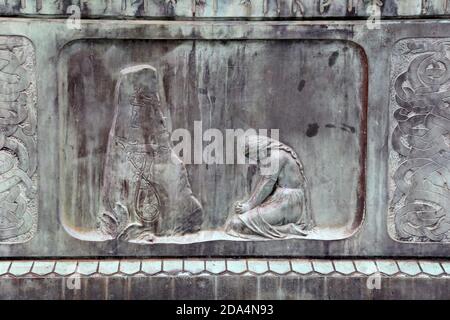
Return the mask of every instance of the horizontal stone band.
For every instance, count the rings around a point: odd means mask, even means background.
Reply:
[[[200,18],[233,18],[271,18],[275,17],[296,18],[337,17],[366,17],[376,15],[378,11],[381,17],[426,17],[445,16],[449,14],[450,6],[449,1],[397,0],[297,0],[266,1],[248,0],[210,0],[204,1],[182,0],[167,0],[158,2],[146,0],[112,0],[108,1],[88,0],[73,1],[37,0],[11,0],[0,6],[0,15],[9,16],[56,16],[80,14],[83,18],[98,17],[156,18],[161,17]],[[79,13],[74,9],[75,5],[79,8]]]
[[[293,259],[163,259],[127,260],[72,260],[0,261],[0,277],[42,277],[61,276],[65,277],[76,275],[87,277],[96,276],[188,276],[240,275],[245,276],[258,275],[287,276],[291,275],[318,276],[367,276],[378,274],[390,277],[450,277],[450,261],[416,260],[357,260]]]

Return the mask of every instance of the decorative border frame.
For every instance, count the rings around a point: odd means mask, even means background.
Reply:
[[[319,259],[212,259],[151,259],[133,260],[129,259],[119,260],[26,260],[0,261],[0,278],[68,277],[76,275],[83,277],[95,277],[102,276],[115,277],[142,276],[146,277],[153,276],[216,276],[220,275],[259,276],[313,276],[354,277],[377,275],[392,277],[429,277],[450,278],[450,260],[405,260],[375,259],[363,260],[343,259],[339,260]]]
[[[0,5],[0,15],[11,16],[55,16],[80,15],[84,18],[95,17],[142,18],[165,17],[178,17],[195,19],[200,18],[236,17],[243,18],[274,18],[279,17],[292,18],[357,17],[368,17],[372,18],[383,17],[419,17],[448,16],[450,12],[450,0],[308,0],[177,0],[161,0],[157,3],[149,0],[140,0],[136,1],[130,0],[74,0],[70,1],[58,0],[9,0],[7,4]]]

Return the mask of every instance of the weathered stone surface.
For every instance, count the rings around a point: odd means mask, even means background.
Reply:
[[[307,274],[313,271],[312,265],[310,261],[308,260],[303,260],[297,259],[299,260],[293,260],[291,261],[292,271],[302,274]]]
[[[314,270],[315,271],[319,273],[324,275],[329,274],[335,271],[335,270],[331,261],[327,261],[313,260],[312,263]]]
[[[82,275],[89,275],[93,274],[97,272],[99,263],[96,261],[79,261],[76,269],[76,273],[78,273]]]
[[[11,262],[7,261],[8,262],[2,261],[0,261],[0,275],[3,275],[7,273],[11,264]]]
[[[416,246],[426,238],[403,238],[402,243],[392,240],[389,233],[397,240],[394,212],[385,199],[395,186],[384,188],[388,180],[393,182],[394,170],[389,171],[392,139],[393,113],[372,108],[365,121],[365,107],[387,105],[395,99],[392,84],[396,75],[404,73],[409,62],[422,55],[417,48],[404,55],[402,50],[407,48],[406,38],[428,45],[431,40],[420,27],[433,21],[402,24],[384,21],[379,30],[370,30],[362,23],[336,22],[323,29],[318,21],[300,22],[278,21],[265,24],[258,22],[216,22],[213,31],[207,21],[181,23],[170,21],[128,21],[126,29],[107,21],[84,21],[76,36],[68,31],[64,20],[50,23],[42,20],[37,31],[22,20],[0,19],[4,37],[17,29],[33,44],[36,61],[35,72],[42,79],[62,79],[59,87],[52,81],[36,82],[38,124],[42,135],[37,141],[39,172],[39,197],[40,227],[32,240],[11,250],[9,244],[0,245],[2,257],[38,255],[55,257],[106,256],[217,256],[222,255],[242,257],[267,255],[274,256],[401,256],[446,257],[450,253],[445,238],[428,238],[427,247]],[[172,129],[188,127],[191,133],[194,120],[203,120],[203,128],[257,127],[281,128],[281,141],[294,150],[302,161],[310,186],[313,212],[318,229],[301,240],[257,241],[224,235],[223,228],[235,202],[247,197],[253,183],[254,171],[227,165],[185,165],[193,192],[204,208],[203,233],[166,239],[158,239],[148,245],[130,243],[117,245],[114,240],[99,241],[96,231],[107,141],[112,122],[113,93],[121,69],[142,64],[155,66],[163,81],[159,88],[171,114]],[[449,26],[444,20],[433,26],[433,39],[445,39]],[[445,62],[439,63],[433,72],[444,71]],[[365,224],[361,227],[363,207],[366,211]],[[385,151],[383,143],[389,136],[389,144]],[[391,211],[382,219],[378,213]],[[47,62],[60,59],[58,66]],[[66,149],[66,137],[73,142]],[[393,64],[392,74],[384,73]],[[353,128],[341,127],[341,123],[350,124]],[[381,40],[386,50],[378,50]],[[379,169],[364,172],[363,167]]]
[[[99,273],[106,275],[110,275],[118,272],[119,270],[119,266],[120,262],[118,261],[100,261],[98,269]]]
[[[142,266],[141,268],[143,272],[149,274],[149,275],[153,275],[158,273],[161,272],[162,268],[162,261],[160,260],[145,260],[143,261],[142,262]]]
[[[36,14],[44,16],[53,15],[71,15],[78,14],[85,18],[105,17],[148,18],[173,17],[198,19],[205,18],[274,18],[278,17],[295,18],[345,17],[349,18],[358,17],[366,17],[379,13],[382,17],[409,16],[423,17],[449,14],[450,7],[447,0],[435,0],[431,1],[417,0],[391,0],[387,1],[379,0],[267,0],[263,1],[253,0],[207,0],[203,1],[181,0],[154,1],[146,0],[112,0],[108,1],[86,0],[75,2],[71,2],[60,0],[8,0],[7,2],[0,4],[0,15],[6,15],[35,16]]]
[[[126,299],[209,299],[424,298],[448,298],[450,219],[449,173],[450,21],[434,19],[449,12],[449,1],[361,1],[353,0],[183,1],[79,1],[81,17],[68,1],[17,1],[0,2],[0,258],[0,298]],[[258,160],[253,164],[227,163],[213,146],[223,144],[227,158],[226,130],[279,129],[279,136],[261,139],[252,134],[241,146],[247,159]],[[263,175],[266,166],[281,162],[282,166]],[[270,150],[270,156],[253,152],[260,147]],[[191,145],[179,152],[186,136]]]
[[[450,262],[443,262],[445,263],[441,263],[441,265],[444,270],[447,274],[450,274]]]
[[[438,279],[409,277],[382,278],[382,284],[381,289],[371,290],[367,288],[367,277],[320,277],[288,276],[284,277],[254,276],[227,276],[221,277],[210,277],[206,276],[188,277],[112,277],[100,276],[83,278],[81,282],[81,290],[68,290],[65,283],[59,278],[0,278],[0,299],[126,299],[143,300],[187,298],[212,299],[306,299],[365,299],[427,299],[431,296],[444,299],[448,299],[449,278]]]
[[[73,237],[87,241],[105,241],[116,238],[137,243],[191,243],[215,240],[249,241],[264,238],[297,238],[332,240],[350,237],[358,228],[363,216],[362,156],[365,119],[363,81],[366,74],[364,59],[358,47],[349,42],[291,41],[250,41],[244,46],[242,42],[192,41],[157,42],[139,41],[89,41],[75,41],[63,50],[59,71],[69,90],[60,92],[66,119],[61,127],[66,131],[62,145],[67,146],[63,160],[63,190],[61,196],[65,210],[61,213],[64,227]],[[197,130],[213,126],[226,133],[229,126],[238,127],[240,122],[246,131],[252,123],[256,129],[283,127],[286,132],[283,142],[271,146],[292,157],[292,170],[301,168],[298,175],[299,187],[288,195],[280,188],[268,202],[283,201],[275,218],[289,221],[274,232],[267,231],[278,227],[276,222],[254,238],[239,234],[235,229],[231,235],[224,232],[234,204],[244,197],[249,198],[260,188],[254,184],[258,175],[247,166],[236,165],[238,172],[227,170],[232,164],[220,163],[212,167],[204,163],[191,163],[192,158],[184,160],[189,166],[189,180],[184,172],[184,163],[168,166],[175,157],[169,146],[168,137],[177,130],[188,130],[191,138],[199,139]],[[166,119],[163,124],[125,131],[128,119],[136,106],[141,109],[139,117],[151,123],[159,123],[158,117]],[[94,79],[80,72],[87,46],[95,50]],[[343,82],[349,84],[348,93],[334,99],[339,108],[334,108],[323,99]],[[333,153],[345,145],[348,152],[339,159],[341,170],[336,171],[323,153]],[[126,48],[148,60],[148,65],[124,61],[123,52]],[[277,86],[266,92],[256,85],[264,74]],[[141,189],[135,191],[134,173],[141,164],[147,163],[141,174]],[[191,81],[172,73],[173,68],[186,70],[197,80]],[[142,136],[154,136],[152,142],[160,155],[151,155],[150,144],[143,143]],[[300,53],[303,57],[316,56],[313,68],[295,57]],[[328,93],[317,94],[315,90],[325,78],[333,84],[323,89]],[[217,81],[226,73],[233,83],[224,87]],[[142,215],[138,208],[140,202],[154,208]],[[200,109],[186,117],[182,111],[197,105]],[[269,117],[277,107],[282,105],[288,111]],[[145,91],[146,101],[133,91],[136,86]],[[271,215],[271,207],[263,203],[253,211],[266,210]],[[112,45],[112,50],[107,62],[101,53]],[[237,88],[233,82],[244,88],[244,95],[235,95]],[[91,207],[100,207],[100,224]],[[87,149],[87,156],[80,161],[72,160]],[[301,110],[315,110],[306,117],[300,117]],[[297,109],[298,101],[307,94],[309,98]],[[169,49],[166,55],[159,55],[158,47]],[[208,67],[196,67],[193,60],[205,63]],[[295,79],[287,85],[282,81],[284,77]],[[208,114],[212,117],[208,124],[201,121]],[[99,88],[88,88],[87,83],[100,84]],[[95,178],[97,172],[102,172],[103,182]],[[281,62],[286,65],[274,69],[273,64]],[[347,192],[345,185],[354,185],[352,192]],[[201,206],[194,197],[202,194]],[[319,182],[326,177],[331,177],[325,185]],[[114,88],[114,79],[119,72],[118,84]],[[144,113],[145,109],[158,111],[154,114]],[[83,81],[83,86],[73,86],[74,82]],[[115,107],[115,115],[110,112],[111,102]],[[274,58],[279,54],[285,56],[281,61]],[[210,109],[212,100],[219,108]],[[250,220],[246,224],[248,229],[255,220]],[[75,111],[70,105],[81,105]],[[341,112],[350,107],[354,112]],[[255,102],[246,107],[246,100]],[[288,174],[280,170],[279,177]],[[247,51],[246,56],[241,55],[245,47]],[[274,99],[279,100],[277,104],[270,103]],[[74,194],[79,201],[72,201]],[[83,173],[73,176],[74,171]]]
[[[236,260],[229,259],[227,262],[226,267],[227,265],[227,270],[231,271],[233,273],[239,274],[243,273],[247,271],[247,264],[246,260]]]
[[[98,219],[98,240],[115,239],[139,243],[152,243],[156,237],[178,236],[198,232],[203,221],[203,213],[201,205],[192,193],[185,166],[172,149],[169,128],[171,124],[166,122],[167,106],[162,102],[157,71],[151,65],[136,65],[121,70],[115,93],[113,121],[109,133],[107,150],[103,173],[104,178],[101,187],[101,202]],[[78,237],[83,238],[82,234]]]
[[[170,273],[174,273],[181,272],[183,269],[183,261],[181,260],[175,259],[171,259],[169,260],[163,260],[162,270],[165,272]]]
[[[28,241],[37,233],[38,210],[37,179],[37,129],[35,57],[34,47],[30,41],[24,37],[14,36],[0,36],[0,112],[1,116],[0,123],[0,243],[23,243]]]
[[[398,264],[399,268],[402,272],[411,276],[414,276],[420,273],[422,271],[421,270],[418,263],[415,261],[399,261]]]
[[[26,274],[30,272],[33,264],[33,261],[14,261],[16,262],[12,262],[9,269],[9,273],[15,276],[21,276]]]
[[[423,261],[419,262],[420,267],[424,273],[435,276],[441,275],[444,271],[441,266],[438,262],[432,262]]]
[[[447,141],[447,136],[450,125],[450,114],[446,102],[450,80],[450,61],[446,56],[450,51],[447,45],[449,38],[414,38],[397,42],[393,50],[391,85],[390,115],[392,120],[391,129],[390,175],[392,179],[393,186],[390,191],[391,199],[389,221],[389,230],[392,237],[400,241],[419,242],[450,242],[450,221],[449,200],[447,185],[450,146]]]
[[[314,268],[311,261],[302,259],[249,259],[246,267],[245,260],[235,260],[228,266],[225,259],[174,259],[166,260],[166,267],[162,269],[162,260],[158,259],[130,260],[126,259],[121,261],[101,260],[66,261],[4,261],[0,264],[2,275],[8,277],[13,262],[19,277],[31,277],[38,275],[63,277],[73,274],[94,277],[105,275],[110,276],[151,276],[155,275],[162,276],[185,276],[190,274],[203,275],[209,273],[216,275],[240,275],[244,276],[255,275],[279,276],[284,275],[327,275],[333,277],[345,275],[352,277],[368,276],[380,273],[393,277],[416,276],[424,276],[447,277],[450,273],[448,267],[448,262],[440,262],[429,260],[354,260],[344,259],[331,261],[327,259],[313,260]],[[357,265],[358,269],[353,266]],[[81,269],[77,265],[81,265]]]
[[[32,273],[43,276],[43,275],[47,275],[53,272],[55,266],[55,262],[53,261],[37,261],[33,263]]]
[[[356,270],[353,261],[342,261],[336,260],[338,261],[333,261],[334,266],[336,271],[342,274],[348,275],[353,273],[357,271]]]
[[[389,275],[393,275],[399,272],[399,269],[395,261],[391,260],[377,260],[376,263],[377,266],[379,271],[382,273]]]
[[[226,261],[224,260],[213,260],[209,261],[206,261],[206,271],[207,271],[213,274],[219,274],[226,271],[227,270]]]
[[[358,260],[354,262],[356,267],[357,271],[367,275],[370,275],[375,273],[379,271],[374,261],[370,261]]]
[[[137,273],[141,270],[141,262],[138,260],[135,261],[131,260],[124,260],[120,262],[120,272],[125,273],[123,274],[131,275]]]
[[[269,265],[267,261],[261,260],[255,260],[251,259],[247,261],[248,267],[248,271],[258,274],[263,274],[268,271],[269,271]]]
[[[424,298],[422,290],[428,290],[427,294],[437,298],[448,298],[448,291],[440,286],[449,279],[450,271],[444,262],[425,260],[376,260],[381,287],[371,288],[368,284],[374,282],[367,267],[360,272],[348,266],[363,265],[361,260],[333,260],[313,260],[316,270],[312,270],[310,260],[290,259],[249,259],[247,273],[232,266],[232,269],[226,267],[225,259],[219,260],[201,259],[169,260],[165,270],[161,269],[161,260],[152,260],[135,260],[130,264],[119,270],[117,261],[80,261],[84,272],[75,272],[77,261],[66,261],[65,269],[60,267],[49,273],[57,261],[0,262],[0,285],[4,290],[0,291],[0,298],[15,298],[17,293],[16,289],[9,280],[14,276],[15,284],[22,284],[22,298],[43,298],[36,294],[41,290],[53,290],[40,295],[54,299],[124,299],[194,299],[220,299],[238,297],[242,299],[319,299],[326,291],[326,297],[333,299],[352,299]],[[201,271],[202,266],[193,268],[192,262],[210,267],[213,262],[216,266],[222,262],[223,268],[215,270],[214,276],[208,276]],[[98,270],[92,274],[89,268],[99,265]],[[5,274],[10,265],[14,265],[15,270]],[[364,262],[373,265],[375,261],[367,260]],[[273,270],[268,268],[269,262],[274,266]],[[122,283],[122,279],[127,279],[126,284]],[[4,289],[9,291],[6,297]],[[194,270],[197,274],[190,276]],[[75,277],[66,275],[74,273]],[[398,264],[401,268],[393,268]],[[69,262],[74,268],[69,268]],[[438,281],[427,282],[431,279]],[[340,286],[333,285],[340,282]],[[27,294],[23,295],[25,289]]]
[[[202,273],[205,269],[205,262],[201,260],[185,260],[184,265],[184,270],[192,274],[197,274]]]
[[[58,274],[64,276],[72,274],[75,272],[76,272],[78,263],[75,261],[58,261],[56,264],[54,272]]]
[[[280,274],[285,274],[291,271],[291,267],[289,261],[269,261],[269,269],[273,272]]]

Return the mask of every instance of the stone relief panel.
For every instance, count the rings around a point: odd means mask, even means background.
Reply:
[[[173,151],[159,93],[159,85],[156,69],[147,65],[138,65],[121,70],[119,80],[115,90],[114,118],[109,136],[102,186],[99,228],[102,233],[110,237],[133,241],[153,241],[153,236],[169,236],[182,235],[199,231],[203,220],[203,214],[200,202],[193,196],[184,164]]]
[[[391,179],[390,192],[389,232],[394,239],[410,242],[450,242],[450,192],[449,188],[450,176],[450,48],[450,39],[426,38],[400,40],[395,46],[392,58],[392,77],[390,103],[391,129],[390,154],[390,175]]]
[[[32,238],[36,231],[38,215],[37,208],[37,173],[36,122],[37,118],[36,103],[35,61],[34,49],[30,41],[23,37],[15,36],[0,36],[0,243],[20,243],[25,242]]]
[[[287,239],[335,240],[349,237],[358,230],[364,216],[365,110],[367,74],[365,57],[360,47],[345,41],[281,40],[263,41],[121,40],[80,40],[68,44],[61,53],[58,70],[61,81],[59,89],[61,163],[60,220],[66,231],[75,238],[86,241],[123,241],[141,244],[176,243],[192,243],[210,241],[245,241]],[[242,141],[228,140],[227,132],[245,130],[279,129],[279,137],[250,134]],[[239,147],[243,147],[246,163],[233,163]],[[213,146],[225,146],[222,154]],[[181,142],[190,146],[180,152]],[[227,162],[231,149],[232,161]]]

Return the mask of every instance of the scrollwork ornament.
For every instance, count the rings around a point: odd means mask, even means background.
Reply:
[[[36,121],[37,117],[35,107],[36,99],[34,73],[34,50],[30,42],[24,38],[12,36],[5,37],[1,35],[0,40],[0,243],[16,243],[28,241],[35,232],[37,225],[37,209],[36,174],[37,168]]]
[[[392,147],[398,158],[393,178],[395,187],[391,199],[391,209],[394,213],[395,229],[398,239],[408,241],[433,241],[438,242],[450,240],[450,98],[450,40],[409,40],[405,46],[404,55],[409,57],[409,64],[406,69],[397,76],[393,85],[396,110],[393,110],[393,119],[396,124],[392,132],[391,141]]]

